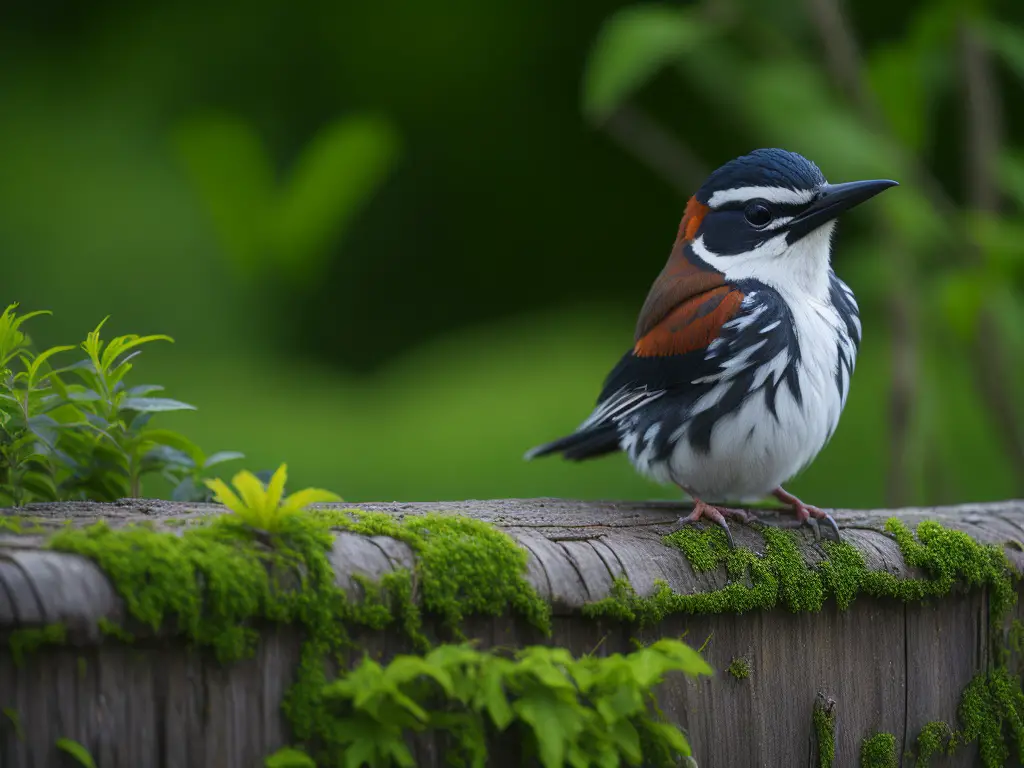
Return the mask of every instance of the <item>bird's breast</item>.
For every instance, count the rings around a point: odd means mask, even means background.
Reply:
[[[732,375],[713,379],[688,397],[666,396],[644,417],[636,418],[633,430],[625,432],[623,446],[639,470],[661,482],[672,481],[707,499],[742,501],[762,497],[806,467],[822,449],[835,430],[847,396],[857,346],[840,311],[830,303],[805,299],[801,302],[787,301],[789,314],[763,335],[769,339],[750,356],[750,365],[736,367]],[[762,328],[769,328],[774,321],[768,316]]]

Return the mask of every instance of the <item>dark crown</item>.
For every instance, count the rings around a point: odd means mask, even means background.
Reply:
[[[711,173],[696,194],[697,201],[706,204],[714,192],[751,186],[781,187],[796,190],[812,190],[826,182],[823,174],[815,164],[797,153],[775,148],[759,149],[730,161]]]

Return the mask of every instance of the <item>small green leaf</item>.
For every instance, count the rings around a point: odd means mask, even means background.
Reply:
[[[62,352],[74,349],[73,345],[53,347],[42,352],[33,359],[28,367],[28,384],[29,388],[33,388],[45,378],[41,379],[38,378],[41,368],[46,362],[51,357]]]
[[[556,698],[554,692],[541,688],[530,695],[519,699],[513,705],[513,709],[525,723],[529,725],[536,739],[541,762],[545,768],[561,768],[564,761],[567,745],[575,742],[584,727],[582,718],[583,710],[578,702],[566,702]]]
[[[201,464],[204,469],[208,469],[219,464],[229,461],[237,460],[246,458],[244,454],[236,451],[220,451],[211,455]]]
[[[398,136],[391,123],[382,117],[366,115],[337,121],[323,129],[302,152],[286,186],[281,192],[275,210],[273,237],[277,257],[288,269],[287,274],[307,279],[319,273],[329,248],[343,234],[346,227],[387,177],[394,165],[399,151]]]
[[[662,67],[678,60],[682,55],[695,49],[711,36],[712,28],[698,16],[696,8],[678,8],[666,5],[644,4],[625,8],[615,13],[604,23],[586,65],[583,84],[583,109],[592,120],[601,120],[609,115]]]
[[[257,269],[268,257],[268,237],[276,200],[273,165],[262,141],[254,129],[244,121],[227,115],[211,114],[192,119],[181,125],[175,133],[175,143],[178,154],[214,226],[229,259],[238,267],[247,272]]]
[[[209,459],[205,459],[202,450],[186,437],[174,431],[165,429],[148,429],[140,434],[140,440],[145,444],[153,444],[171,447],[187,455],[195,466],[209,466]]]
[[[26,472],[21,475],[20,482],[23,487],[30,492],[38,499],[46,501],[54,501],[58,499],[59,493],[57,488],[52,478],[48,475],[41,472]]]
[[[175,400],[167,398],[143,397],[126,397],[121,404],[122,409],[149,413],[188,410],[196,410],[195,406]]]
[[[55,745],[61,750],[72,756],[79,764],[85,768],[96,768],[95,762],[87,749],[76,741],[66,738],[58,738]]]
[[[127,395],[131,397],[142,397],[156,392],[163,391],[165,388],[159,385],[138,385],[127,390]]]

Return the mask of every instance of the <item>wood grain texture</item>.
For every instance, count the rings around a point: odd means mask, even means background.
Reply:
[[[681,593],[703,593],[727,585],[724,569],[696,574],[682,553],[661,543],[688,507],[666,502],[588,502],[538,499],[357,505],[399,517],[452,511],[498,525],[516,539],[528,553],[528,581],[554,606],[554,641],[578,654],[629,652],[633,641],[680,635],[698,647],[718,673],[710,680],[669,679],[658,692],[666,714],[688,731],[700,768],[771,765],[816,766],[812,711],[818,695],[836,701],[836,766],[857,766],[861,739],[878,729],[895,733],[901,754],[911,750],[922,725],[937,718],[955,724],[960,692],[973,676],[990,664],[985,592],[963,591],[920,605],[860,597],[844,612],[830,602],[818,613],[792,613],[782,609],[738,615],[674,616],[641,631],[615,621],[583,619],[579,609],[610,594],[614,578],[625,575],[641,596],[653,593],[659,580]],[[253,658],[226,666],[165,636],[148,637],[129,647],[103,638],[96,625],[100,619],[123,619],[124,604],[102,571],[83,557],[40,550],[44,536],[0,535],[0,707],[17,711],[25,739],[17,739],[12,722],[0,715],[0,767],[63,765],[54,741],[61,736],[76,739],[90,750],[101,768],[168,766],[247,768],[289,741],[280,705],[299,657],[301,638],[291,627],[267,628]],[[1024,501],[930,509],[905,509],[894,513],[911,527],[928,518],[968,533],[978,541],[1001,545],[1018,572],[1024,571]],[[103,520],[114,527],[144,520],[161,527],[169,520],[219,513],[219,506],[128,500],[109,505],[86,503],[37,505],[17,511],[49,529]],[[356,600],[362,595],[358,575],[375,579],[397,568],[412,568],[416,560],[408,545],[388,538],[338,533],[330,556],[337,584]],[[918,575],[904,563],[897,544],[881,530],[892,511],[838,510],[834,515],[869,568],[907,577]],[[520,646],[542,640],[536,631],[509,617],[469,617],[466,632],[484,645]],[[69,645],[32,653],[21,667],[15,664],[5,639],[10,632],[55,622],[68,626]],[[386,659],[411,649],[400,634],[365,632],[358,640],[374,657]],[[733,526],[737,544],[763,553],[764,540],[754,528]],[[825,555],[808,530],[798,534],[801,554],[813,566]],[[440,765],[442,758],[436,744],[416,742],[418,765]],[[976,749],[964,749],[932,765],[969,766],[977,761]],[[724,671],[738,656],[750,663],[750,677],[739,681]],[[500,755],[492,764],[502,766],[510,756]]]

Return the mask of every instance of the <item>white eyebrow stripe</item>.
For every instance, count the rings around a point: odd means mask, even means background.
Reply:
[[[805,204],[810,202],[815,194],[816,190],[794,190],[782,187],[760,186],[750,186],[717,191],[711,195],[708,202],[709,206],[713,208],[729,203],[738,202],[744,202],[756,198],[760,198],[772,203],[789,204]]]

